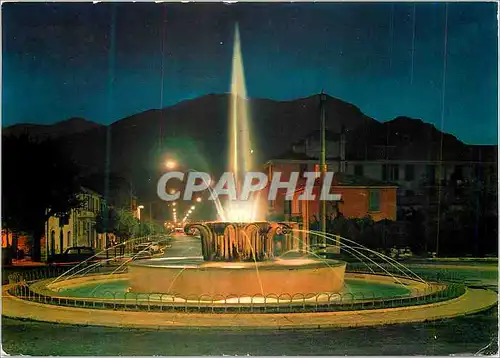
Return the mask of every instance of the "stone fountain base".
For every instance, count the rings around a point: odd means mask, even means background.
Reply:
[[[341,291],[344,285],[345,262],[333,260],[297,259],[278,259],[273,261],[257,262],[203,262],[191,264],[170,264],[169,260],[141,261],[130,264],[128,269],[130,277],[131,291],[146,293],[174,293],[181,297],[198,297],[205,295],[212,297],[219,296],[226,297],[232,295],[240,296],[269,295],[296,295],[328,292],[333,293]]]

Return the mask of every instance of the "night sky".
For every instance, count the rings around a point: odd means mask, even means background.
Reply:
[[[51,123],[77,116],[105,124],[148,109],[171,105],[183,100],[207,94],[228,92],[234,25],[239,22],[247,85],[249,96],[285,100],[308,96],[324,89],[328,94],[354,104],[371,117],[383,121],[402,115],[423,119],[471,144],[497,144],[497,64],[497,5],[493,3],[449,3],[447,12],[445,3],[362,4],[358,3],[323,4],[132,4],[40,4],[4,3],[2,7],[3,41],[3,59],[2,118],[4,126],[20,122]],[[442,117],[444,52],[445,38],[447,45],[444,108]]]

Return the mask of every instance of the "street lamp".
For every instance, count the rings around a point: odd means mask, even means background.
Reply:
[[[177,167],[177,163],[173,160],[167,160],[165,163],[166,168],[169,169],[173,169]]]
[[[144,205],[139,205],[137,208],[137,217],[140,222],[141,210],[142,209],[144,209]]]
[[[192,207],[191,205],[191,210],[194,210],[195,208],[194,204]]]
[[[202,200],[202,198],[201,197],[197,197],[196,200],[196,202],[201,202]]]

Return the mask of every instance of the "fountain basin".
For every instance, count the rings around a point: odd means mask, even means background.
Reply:
[[[333,260],[295,259],[287,260],[283,259],[261,262],[200,262],[172,264],[170,260],[148,260],[133,262],[128,268],[131,291],[146,293],[167,293],[186,298],[195,296],[208,295],[212,297],[219,295],[226,297],[230,295],[243,296],[263,295],[265,296],[273,294],[280,295],[287,294],[292,296],[297,294],[326,293],[336,293],[341,291],[344,286],[345,262]]]

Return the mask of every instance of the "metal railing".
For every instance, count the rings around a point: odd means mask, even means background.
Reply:
[[[90,297],[86,298],[62,296],[56,292],[52,294],[32,288],[30,282],[55,277],[59,272],[53,269],[49,269],[45,273],[52,276],[41,277],[40,273],[30,275],[16,274],[9,277],[11,285],[9,293],[19,298],[46,304],[71,307],[128,311],[187,312],[222,313],[228,312],[273,313],[302,312],[322,312],[390,308],[419,305],[439,302],[457,297],[465,293],[465,286],[458,284],[452,284],[445,286],[431,286],[425,289],[411,288],[409,293],[390,297],[380,296],[378,292],[338,293],[296,293],[292,295],[288,293],[244,296],[230,295],[225,296],[219,295],[211,296],[207,294],[184,297],[175,294],[122,292],[106,291],[99,297]]]

